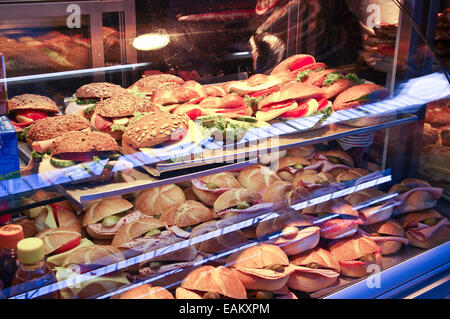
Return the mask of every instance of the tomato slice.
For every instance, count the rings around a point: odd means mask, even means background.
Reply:
[[[95,120],[95,126],[100,130],[104,130],[112,126],[113,124],[113,122],[109,120],[98,114],[97,113]]]
[[[315,61],[313,57],[309,56],[305,57],[303,57],[298,59],[294,62],[292,64],[290,67],[290,71],[295,71],[305,66],[315,63]]]
[[[281,114],[281,117],[292,118],[298,118],[303,116],[307,113],[308,109],[308,104],[306,103],[300,103],[299,106],[294,109]]]
[[[17,115],[21,115],[28,118],[33,120],[37,120],[42,119],[47,117],[49,115],[46,113],[41,111],[29,110],[19,110],[21,111],[16,111]]]
[[[192,120],[194,120],[201,115],[201,110],[199,109],[191,109],[193,110],[186,111],[185,114]]]
[[[262,108],[261,111],[265,112],[276,109],[284,108],[290,106],[290,105],[295,102],[292,100],[290,100],[286,102],[276,103],[273,104]]]
[[[245,115],[248,107],[246,106],[242,106],[244,107],[229,109],[221,109],[217,111],[216,112],[216,113],[227,114],[227,113],[230,114]]]
[[[320,110],[328,105],[328,101],[324,96],[323,98],[317,99],[318,105],[319,103],[318,110]]]
[[[198,104],[205,98],[203,97],[198,97],[200,98],[195,98],[191,100],[184,104]]]
[[[76,247],[80,244],[81,240],[81,236],[80,236],[75,239],[70,241],[51,253],[51,255],[56,255],[70,250]]]
[[[11,124],[18,127],[23,128],[28,126],[34,123],[35,121],[24,122],[22,123],[17,122],[10,120]]]
[[[249,94],[250,97],[259,97],[261,96],[270,94],[277,91],[278,90],[278,86],[275,86],[273,87],[256,92]]]

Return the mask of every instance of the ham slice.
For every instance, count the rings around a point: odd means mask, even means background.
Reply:
[[[377,243],[381,243],[391,241],[395,241],[400,242],[406,245],[409,243],[408,239],[404,237],[396,236],[373,236],[363,230],[359,229],[358,232],[363,235],[370,238],[371,239]]]
[[[396,199],[399,203],[399,205],[397,208],[397,213],[400,214],[404,212],[405,207],[403,207],[403,206],[410,195],[416,192],[420,191],[429,192],[433,199],[437,200],[442,197],[443,192],[443,188],[429,187],[417,187],[397,196]]]
[[[204,191],[211,192],[209,193],[221,194],[231,189],[232,188],[222,188],[208,189],[210,188],[206,187],[206,183],[201,181],[198,179],[193,179],[192,181],[192,185],[198,189]]]
[[[306,267],[294,265],[290,265],[294,268],[295,271],[300,272],[314,274],[322,276],[328,278],[337,278],[339,275],[339,273],[329,269],[314,269]]]
[[[166,230],[154,236],[145,238],[144,237],[135,239],[127,243],[121,245],[120,248],[130,249],[141,252],[145,252],[161,248],[166,246],[183,240],[184,238],[176,235],[176,233],[171,230]]]
[[[357,229],[358,229],[358,225],[362,224],[363,222],[360,218],[354,219],[343,219],[338,218],[334,219],[330,219],[323,222],[317,223],[313,223],[320,227],[321,231],[321,237],[328,239],[336,239],[349,237],[356,233]]]
[[[264,213],[273,210],[273,203],[260,203],[245,209],[226,209],[219,212],[217,212],[217,215],[222,218],[224,217],[221,217],[229,213],[247,214],[256,213]]]
[[[135,212],[128,214],[120,219],[116,224],[111,227],[106,227],[101,224],[103,223],[99,223],[88,225],[88,228],[92,231],[98,234],[105,235],[113,235],[118,231],[121,226],[128,224],[137,220],[149,216],[147,216],[143,214],[139,211],[135,211]]]
[[[334,164],[326,159],[324,160],[319,160],[313,164],[310,165],[304,168],[306,170],[319,170],[323,172],[329,172],[337,168],[342,168],[347,170],[352,169],[348,166],[343,164]]]
[[[408,233],[412,236],[416,238],[421,241],[425,241],[431,238],[431,237],[439,228],[444,227],[449,227],[450,223],[447,218],[442,218],[437,224],[433,226],[429,226],[425,224],[419,223],[418,223],[416,227],[412,227],[407,229]]]

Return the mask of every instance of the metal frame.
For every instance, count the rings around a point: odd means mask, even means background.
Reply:
[[[127,64],[136,63],[137,59],[137,52],[133,47],[131,41],[136,37],[136,28],[135,5],[134,1],[130,0],[102,0],[100,1],[57,2],[46,2],[18,3],[14,4],[8,3],[0,3],[0,19],[25,19],[67,16],[66,7],[71,4],[76,4],[80,6],[81,14],[89,16],[90,37],[91,51],[91,60],[92,68],[96,68],[105,66],[103,45],[102,18],[102,14],[106,12],[118,12],[124,16],[124,19],[118,19],[125,24],[118,27],[123,30],[124,36],[127,41],[122,41],[125,47],[121,46],[122,52],[125,52],[124,58],[121,64]],[[95,72],[94,76],[96,80],[104,80],[104,72]]]

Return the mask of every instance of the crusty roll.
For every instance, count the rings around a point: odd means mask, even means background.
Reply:
[[[320,228],[315,226],[308,220],[304,217],[296,212],[292,213],[285,213],[274,219],[259,223],[256,229],[256,236],[259,238],[263,238],[268,235],[274,234],[277,232],[281,231],[280,236],[270,240],[266,240],[265,243],[277,245],[289,256],[298,254],[316,247],[320,239]]]
[[[175,291],[175,295],[176,299],[203,299],[203,294],[205,293],[198,291],[191,291],[191,290],[180,287],[177,287]]]
[[[182,203],[186,201],[185,195],[182,189],[178,186],[174,184],[171,184],[162,186],[149,189],[142,192],[138,195],[135,201],[135,208],[143,213],[151,216],[154,215],[161,215],[165,211],[172,205]]]
[[[320,248],[316,248],[316,249],[297,255],[291,257],[291,264],[294,265],[294,270],[291,274],[287,284],[288,287],[297,290],[305,292],[312,292],[329,287],[337,283],[340,270],[339,262],[331,253],[324,249]]]
[[[121,252],[116,248],[111,246],[103,245],[94,245],[86,247],[81,247],[77,249],[72,253],[65,258],[62,264],[62,267],[66,267],[70,265],[93,265],[98,267],[107,265],[121,261],[125,259]]]
[[[340,93],[335,99],[333,103],[333,110],[335,111],[352,108],[356,108],[366,103],[372,103],[386,98],[390,95],[390,91],[380,85],[367,83],[353,86]]]
[[[159,89],[164,88],[172,89],[180,86],[184,83],[183,79],[174,75],[168,74],[158,74],[156,75],[144,76],[128,88],[131,90],[136,90],[140,93],[144,93],[148,95],[151,95]],[[168,86],[169,83],[172,86]]]
[[[292,270],[289,266],[289,259],[282,249],[275,245],[264,244],[260,244],[231,254],[227,259],[226,263],[230,265],[246,289],[272,291],[277,290],[286,285]]]
[[[230,250],[234,248],[239,247],[245,244],[249,243],[242,231],[238,229],[238,230],[214,237],[210,239],[202,241],[195,246],[200,251],[206,253],[219,253]],[[208,221],[197,226],[193,228],[190,234],[190,238],[194,238],[201,235],[224,228],[225,227],[233,225],[233,221],[229,219],[214,220]]]
[[[83,222],[82,223],[83,227],[96,223],[100,221],[104,218],[108,216],[114,215],[119,213],[124,212],[133,208],[133,204],[128,201],[119,197],[112,197],[114,198],[103,199],[95,203],[89,207],[85,214],[83,218]]]
[[[170,226],[174,225],[180,227],[185,227],[199,224],[200,223],[208,221],[216,217],[216,215],[209,208],[205,206],[201,203],[196,201],[189,200],[185,202],[180,204],[175,204],[171,206],[165,211],[161,214],[160,221],[166,223]]]
[[[314,146],[310,145],[306,146],[304,146],[287,150],[287,155],[290,156],[297,156],[302,157],[308,160],[314,157],[314,156],[316,152]]]
[[[71,242],[81,239],[81,234],[71,228],[57,227],[59,228],[53,228],[47,229],[38,233],[35,237],[40,238],[44,241],[44,250],[46,256],[52,253],[57,251],[58,249]]]
[[[222,218],[226,218],[234,216],[239,214],[243,211],[251,211],[252,206],[246,208],[238,208],[243,203],[247,203],[245,204],[251,205],[255,202],[261,200],[261,195],[255,191],[243,188],[238,188],[236,189],[231,189],[227,191],[220,195],[214,203],[214,210],[217,215]]]
[[[16,111],[29,109],[32,110],[43,111],[43,112],[55,114],[60,112],[58,107],[54,101],[47,97],[39,95],[33,94],[21,94],[23,95],[18,95],[8,99],[8,112],[12,112]]]
[[[166,289],[162,287],[153,287],[148,284],[144,284],[137,287],[131,289],[123,293],[120,297],[120,299],[174,299],[173,295]]]
[[[112,242],[112,246],[117,247],[121,246],[121,245],[129,242],[138,237],[143,235],[151,230],[160,228],[164,227],[164,223],[152,217],[148,217],[146,218],[142,218],[135,221],[129,224],[123,225],[117,232],[114,237]]]
[[[234,188],[240,188],[241,186],[235,177],[229,172],[223,172],[198,178],[192,181],[192,189],[194,193],[200,201],[209,206],[213,206],[214,203],[221,193],[229,189]]]
[[[363,222],[363,225],[369,225],[377,223],[385,220],[391,217],[394,207],[391,202],[380,202],[369,206],[359,209],[359,215]],[[386,194],[373,188],[368,188],[355,193],[353,193],[345,197],[345,200],[353,206],[356,206],[362,203],[380,198]]]
[[[315,185],[321,186],[322,185],[326,185],[337,181],[335,179],[330,173],[324,172],[318,172],[314,170],[304,170],[297,173],[296,174],[292,183],[296,186],[305,186],[307,187]]]
[[[77,232],[81,234],[81,223],[77,216],[73,213],[71,211],[59,209],[55,210],[50,206],[46,204],[46,208],[42,210],[40,214],[36,217],[35,222],[35,226],[38,231],[42,231],[47,229],[52,228],[46,221],[49,213],[53,214],[57,227],[64,227],[68,229],[72,229]]]
[[[247,296],[245,288],[242,284],[237,276],[228,268],[220,266],[216,268],[212,266],[202,266],[190,272],[185,278],[181,284],[181,287],[188,290],[198,291],[203,292],[202,299],[212,298],[209,296],[213,296],[217,297],[217,295],[234,299],[247,299]]]
[[[390,255],[395,253],[400,250],[403,244],[408,244],[405,232],[400,223],[393,219],[389,219],[377,223],[366,226],[364,229],[368,234],[368,236],[372,239],[381,247],[381,251],[382,255]]]
[[[302,54],[297,54],[290,57],[289,57],[281,62],[272,70],[271,75],[288,70],[289,71],[293,72],[296,70],[300,69],[299,65],[303,66],[315,63],[316,62],[314,57],[310,55]]]
[[[375,264],[382,268],[381,247],[378,246],[375,241],[365,236],[356,236],[354,237],[340,240],[332,243],[329,248],[330,253],[339,261],[341,274],[351,277],[362,277],[372,273],[368,269],[369,265]]]
[[[265,166],[261,165],[253,165],[245,168],[241,171],[237,178],[237,179],[242,186],[248,189],[256,191],[260,191],[264,189],[277,180],[281,180],[279,176],[273,171],[269,168]]]
[[[406,235],[410,245],[421,248],[428,249],[444,242],[450,238],[450,223],[447,218],[442,215],[434,209],[428,209],[420,212],[410,213],[400,220],[405,231]]]
[[[354,169],[347,170],[342,172],[336,176],[336,177],[337,182],[343,182],[359,178],[366,175],[370,174],[370,172],[364,169],[360,168],[352,168]]]
[[[296,173],[303,170],[303,168],[311,164],[308,160],[302,157],[296,156],[285,156],[275,163],[274,162],[273,168],[277,173],[282,180],[290,182],[293,182]]]

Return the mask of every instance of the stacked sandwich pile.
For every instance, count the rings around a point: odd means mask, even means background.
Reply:
[[[443,188],[445,195],[450,196],[450,172],[448,166],[450,159],[450,100],[449,98],[432,102],[427,105],[423,135],[419,171],[422,175],[434,185]]]
[[[367,266],[375,264],[382,268],[383,256],[394,254],[407,244],[426,249],[448,240],[450,223],[432,207],[442,195],[442,189],[431,187],[425,180],[407,179],[393,186],[387,194],[372,188],[298,210],[292,209],[293,205],[344,188],[343,182],[368,178],[369,171],[355,167],[351,156],[340,150],[319,151],[310,146],[289,150],[270,166],[260,163],[232,172],[224,172],[198,178],[185,182],[152,188],[126,197],[113,197],[90,202],[85,212],[77,217],[72,207],[65,202],[35,210],[29,215],[38,234],[30,234],[44,239],[48,261],[57,271],[59,281],[99,267],[144,253],[156,252],[154,256],[144,263],[84,282],[80,287],[63,289],[63,297],[88,297],[129,283],[154,278],[151,285],[142,285],[123,294],[120,298],[258,298],[297,298],[294,291],[310,293],[339,284],[339,277],[349,278],[362,277],[370,273]],[[224,228],[273,211],[279,212],[277,217],[228,232],[219,232]],[[193,244],[182,245],[189,239],[202,239]],[[214,236],[208,234],[218,231]]]

